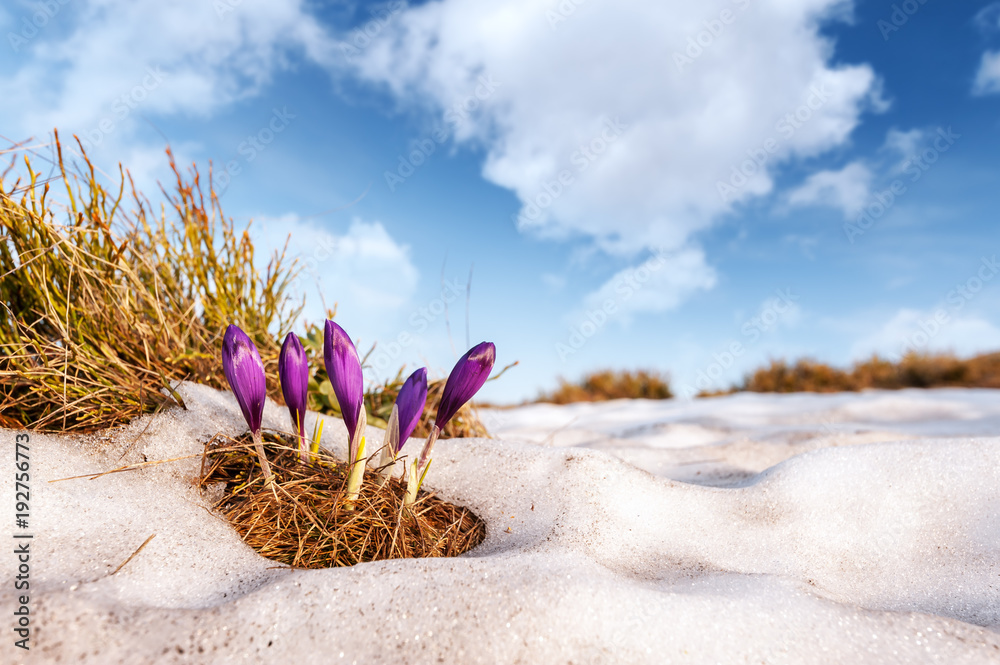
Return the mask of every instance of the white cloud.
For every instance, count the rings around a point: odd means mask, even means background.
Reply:
[[[894,152],[904,157],[910,156],[916,152],[921,145],[926,139],[928,132],[920,129],[913,129],[905,131],[894,128],[891,128],[887,133],[883,146],[883,150]]]
[[[662,251],[635,266],[629,267],[618,272],[600,287],[585,297],[586,307],[603,309],[612,313],[622,321],[627,322],[633,314],[641,312],[657,312],[673,309],[695,292],[713,288],[716,282],[715,271],[705,263],[704,253],[700,248],[686,247],[678,250]],[[613,303],[613,307],[607,307],[609,302]]]
[[[540,3],[534,0],[438,0],[405,10],[388,25],[352,65],[362,78],[386,86],[405,104],[421,107],[430,99],[441,112],[474,97],[485,79],[496,89],[469,104],[474,110],[457,124],[456,139],[485,145],[484,178],[513,191],[523,204],[518,228],[547,238],[585,238],[624,260],[646,248],[661,247],[673,250],[689,247],[693,236],[741,201],[772,191],[774,166],[785,160],[816,155],[844,143],[866,109],[883,110],[877,79],[868,65],[831,65],[832,43],[819,32],[823,21],[849,16],[851,3],[838,0],[685,1],[622,0],[615,3]],[[725,201],[716,183],[729,180],[733,170],[772,143],[764,164]],[[656,297],[649,288],[643,298],[666,305],[690,290],[663,279],[664,292]],[[709,268],[702,263],[696,266],[698,289],[708,282]]]
[[[357,67],[362,77],[385,84],[402,99],[431,98],[443,109],[473,93],[482,74],[500,85],[463,126],[464,135],[486,145],[485,178],[514,191],[523,203],[541,202],[542,216],[521,226],[546,235],[584,234],[608,249],[626,254],[653,246],[679,247],[737,201],[771,190],[771,166],[779,160],[818,153],[845,142],[877,85],[869,66],[830,66],[831,44],[817,32],[822,19],[850,4],[832,0],[746,3],[624,0],[617,3],[582,3],[564,21],[549,25],[557,5],[524,0],[485,3],[469,0],[442,0],[406,10],[364,53]],[[715,184],[771,137],[778,143],[771,163],[728,203],[721,200]],[[675,60],[725,8],[734,18],[689,64],[675,65]],[[601,138],[616,117],[627,127],[602,147]],[[545,188],[558,189],[558,174],[565,169],[573,179],[554,197]],[[579,148],[592,142],[602,153],[589,160]],[[806,121],[795,121],[794,113],[812,100]],[[788,113],[794,117],[783,134],[776,127]]]
[[[918,161],[923,152],[930,150],[937,154],[946,151],[953,140],[951,128],[931,127],[905,130],[890,127],[882,145],[875,154],[868,158],[855,160],[838,170],[824,170],[809,175],[802,184],[789,192],[784,199],[785,204],[791,207],[821,205],[841,210],[846,219],[853,219],[868,205],[872,203],[873,184],[877,181],[887,182],[892,178],[914,168],[915,162],[922,165],[920,169],[926,169],[926,163]],[[941,145],[942,136],[947,142]]]
[[[897,360],[908,351],[923,352],[952,352],[965,356],[1000,349],[1000,328],[978,314],[972,312],[960,314],[945,305],[928,311],[905,308],[899,310],[873,333],[859,339],[851,348],[851,358],[858,359],[868,357],[874,353]]]
[[[626,261],[646,247],[689,248],[693,236],[740,202],[772,191],[774,166],[790,159],[814,156],[844,143],[865,109],[882,110],[879,82],[868,65],[831,65],[832,43],[819,32],[823,21],[848,19],[853,3],[840,0],[710,0],[705,2],[625,0],[617,3],[540,3],[535,0],[435,0],[393,14],[368,46],[346,63],[339,47],[302,0],[276,3],[260,0],[231,1],[80,0],[60,11],[73,13],[67,32],[53,23],[22,46],[21,64],[0,75],[0,122],[12,136],[39,135],[55,127],[100,139],[104,164],[150,150],[134,138],[140,116],[206,115],[258,93],[296,56],[387,86],[405,104],[442,111],[457,141],[476,141],[488,150],[482,173],[492,182],[512,190],[525,205],[544,202],[535,219],[522,218],[522,229],[547,237],[583,237]],[[728,201],[720,197],[716,184],[771,140],[775,143],[766,163]],[[665,282],[661,302],[672,302],[674,291]]]
[[[906,131],[892,128],[887,132],[885,141],[881,149],[882,153],[894,156],[898,161],[889,168],[889,173],[895,174],[903,171],[913,158],[936,134],[932,131],[927,131],[920,129],[913,129]]]
[[[67,5],[52,3],[58,10],[38,31],[27,31],[19,13],[5,39],[17,53],[16,64],[0,71],[0,123],[6,136],[16,139],[45,136],[55,127],[60,128],[65,148],[75,147],[69,136],[79,134],[100,166],[124,162],[135,173],[140,170],[129,158],[158,152],[161,175],[165,166],[161,147],[136,139],[140,123],[169,115],[205,116],[259,92],[285,66],[291,54],[304,54],[307,59],[322,61],[328,59],[328,41],[316,20],[306,13],[304,0],[275,3],[264,0],[179,0],[168,2],[153,0],[75,0]]]
[[[763,332],[770,332],[772,328],[795,328],[801,323],[803,316],[802,309],[798,302],[799,296],[791,289],[778,289],[780,295],[770,297],[764,300],[759,307],[755,316],[748,319],[752,326]]]
[[[207,114],[223,105],[256,93],[283,65],[289,52],[304,52],[308,57],[321,58],[326,49],[321,28],[304,10],[302,2],[271,3],[264,0],[243,0],[224,13],[217,8],[230,5],[196,0],[179,0],[167,3],[150,0],[90,0],[62,11],[74,11],[71,34],[58,34],[54,26],[44,28],[21,48],[29,56],[25,65],[0,78],[0,90],[8,112],[17,111],[22,132],[48,131],[55,125],[84,128],[116,112],[110,106],[146,82],[148,89],[137,102],[147,114],[170,113]]]
[[[973,86],[973,93],[977,95],[986,95],[1000,93],[1000,51],[988,51],[983,54],[980,64]]]
[[[258,221],[251,227],[254,240],[267,247],[282,247],[290,233],[289,256],[300,259],[304,271],[295,286],[297,293],[306,295],[307,309],[303,314],[304,318],[313,322],[322,320],[325,315],[319,293],[323,294],[326,304],[331,307],[336,303],[339,321],[349,321],[352,334],[370,340],[389,329],[412,300],[420,275],[411,260],[409,247],[398,243],[379,222],[370,222],[354,219],[345,233],[340,235],[290,214],[277,220]]]
[[[851,218],[863,208],[868,199],[873,175],[869,168],[863,162],[855,161],[838,170],[825,170],[810,175],[805,182],[788,194],[788,203],[793,206],[822,205],[838,208],[843,211],[845,218]]]

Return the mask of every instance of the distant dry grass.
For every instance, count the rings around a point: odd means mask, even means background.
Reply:
[[[290,440],[265,432],[265,446],[277,486],[275,491],[265,486],[249,434],[236,441],[219,437],[209,446],[200,485],[208,489],[220,483],[225,486],[215,504],[218,510],[227,518],[246,543],[267,558],[298,568],[316,568],[353,565],[362,562],[401,558],[458,556],[482,542],[486,534],[485,523],[467,509],[446,503],[422,490],[411,509],[402,508],[405,485],[395,478],[380,488],[374,481],[375,472],[369,471],[358,501],[349,508],[344,499],[348,466],[327,457],[321,457],[322,464],[303,465]]]
[[[810,359],[802,359],[792,364],[777,359],[747,376],[742,385],[716,393],[705,393],[702,397],[743,391],[788,393],[793,392],[836,392],[869,389],[884,389],[958,387],[1000,388],[1000,353],[991,353],[964,359],[948,354],[927,354],[909,353],[897,363],[875,356],[857,363],[848,370],[839,369]]]
[[[589,374],[580,381],[572,383],[560,378],[558,388],[554,391],[540,396],[537,401],[564,404],[576,402],[593,402],[625,398],[634,399],[667,399],[673,396],[669,386],[669,380],[667,376],[655,371],[643,370],[604,370]]]

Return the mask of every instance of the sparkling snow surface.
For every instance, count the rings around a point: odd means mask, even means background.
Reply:
[[[486,542],[461,558],[366,563],[347,569],[296,571],[280,568],[248,548],[194,487],[204,441],[217,432],[236,434],[245,429],[233,395],[186,383],[180,390],[189,408],[141,418],[121,430],[84,437],[32,435],[32,651],[14,649],[10,629],[0,654],[3,663],[575,663],[1000,663],[1000,437],[1000,390],[943,390],[824,395],[742,395],[689,402],[622,401],[564,406],[538,405],[481,413],[497,439],[440,440],[427,482],[445,498],[470,507],[489,523]],[[51,480],[187,455],[196,457],[90,480]],[[2,431],[10,470],[0,476],[3,505],[13,508],[13,431]],[[347,436],[341,420],[327,419],[323,444],[343,457]],[[14,555],[7,555],[0,603],[13,608]],[[287,430],[288,414],[269,401],[264,426]],[[156,537],[117,574],[110,574],[152,533]]]

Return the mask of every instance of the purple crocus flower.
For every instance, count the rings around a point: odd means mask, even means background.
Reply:
[[[397,454],[411,435],[419,421],[426,403],[427,393],[427,368],[420,368],[411,374],[400,389],[395,402],[395,407],[398,411],[399,436],[397,446],[393,452]]]
[[[262,413],[266,395],[266,379],[263,365],[258,350],[252,341],[241,329],[234,325],[229,325],[224,335],[222,356],[224,373],[241,409],[243,415],[250,429],[266,482],[270,483],[272,474],[264,452],[261,434]]]
[[[424,445],[418,461],[419,475],[422,475],[428,464],[433,447],[441,431],[462,406],[474,396],[487,380],[495,361],[495,345],[489,342],[482,342],[465,353],[458,361],[447,379],[432,430]]]
[[[398,393],[387,424],[379,466],[382,477],[381,485],[385,484],[392,475],[396,457],[411,435],[419,421],[426,403],[427,393],[427,368],[420,368],[411,374],[403,384]]]
[[[300,459],[304,462],[308,461],[308,447],[305,435],[305,416],[307,408],[307,394],[309,374],[307,357],[299,339],[294,333],[289,333],[284,341],[279,357],[278,366],[282,392],[291,418],[293,430],[299,442]]]
[[[264,369],[258,350],[250,338],[237,326],[229,325],[224,335],[222,356],[224,373],[252,433],[260,433],[263,407],[266,397],[266,381]]]
[[[487,380],[495,362],[496,353],[494,343],[482,342],[469,350],[459,360],[448,377],[438,409],[435,426],[442,429],[465,403],[469,401]]]
[[[356,450],[355,444],[360,412],[363,407],[363,377],[360,359],[353,343],[348,335],[338,324],[331,320],[327,320],[325,326],[324,360],[325,366],[349,434],[351,460],[353,461]]]

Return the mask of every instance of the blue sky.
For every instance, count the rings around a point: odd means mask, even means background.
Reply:
[[[469,342],[495,341],[500,365],[519,360],[520,365],[482,391],[486,399],[515,402],[596,368],[653,368],[668,372],[678,393],[728,385],[770,358],[809,356],[842,365],[875,352],[894,357],[906,349],[971,353],[1000,348],[997,210],[1000,196],[1000,2],[802,0],[606,1],[454,0],[405,4],[335,2],[54,0],[6,3],[0,10],[0,135],[46,144],[54,127],[81,136],[101,170],[112,175],[121,161],[150,194],[166,176],[166,141],[183,164],[213,165],[225,212],[252,227],[262,247],[278,247],[291,232],[291,247],[308,268],[299,286],[313,321],[323,316],[318,288],[363,349],[377,342],[370,379],[381,378],[405,364],[444,374]]]

